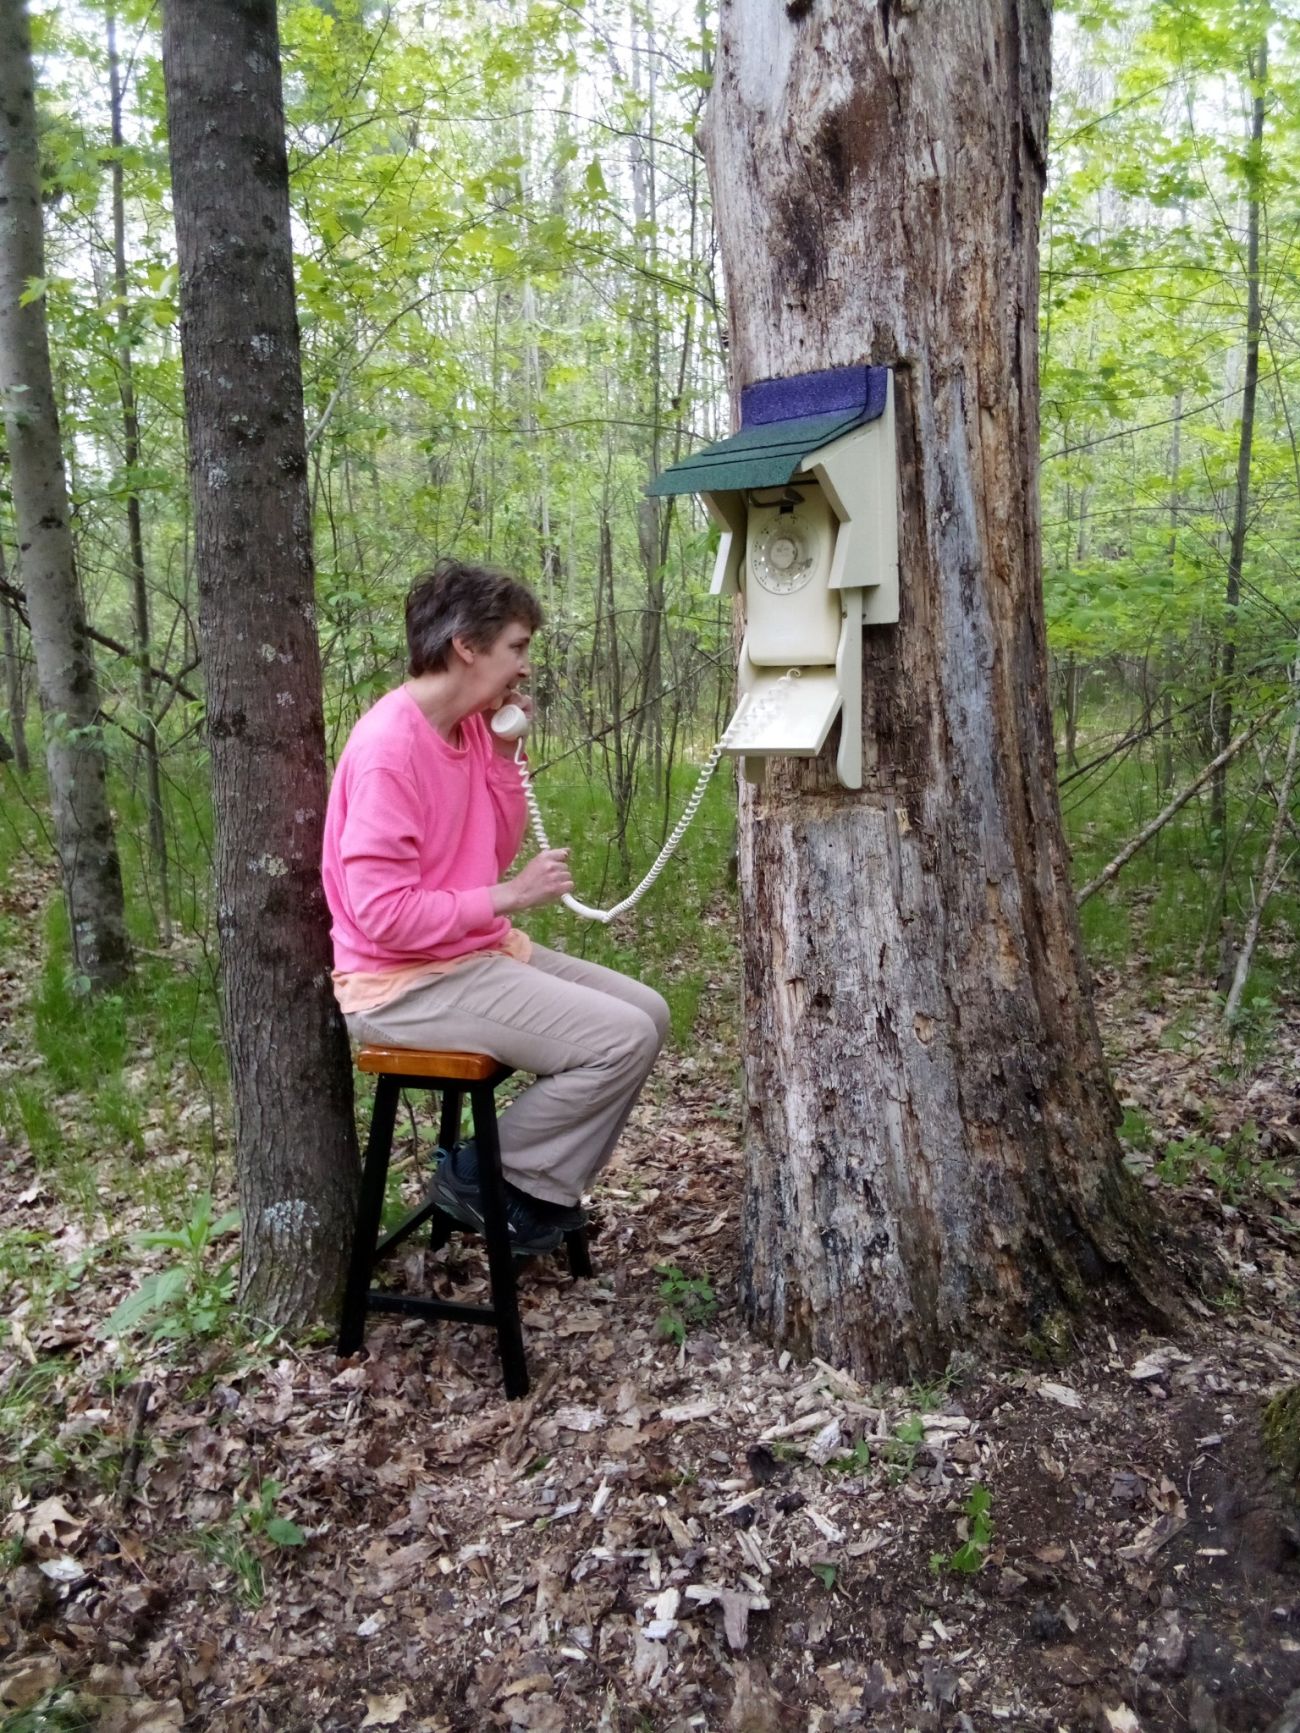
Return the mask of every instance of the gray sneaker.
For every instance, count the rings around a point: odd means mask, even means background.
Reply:
[[[486,1232],[480,1196],[477,1155],[471,1143],[442,1156],[435,1173],[431,1191],[432,1199],[448,1216],[480,1233]],[[541,1255],[556,1250],[562,1242],[565,1229],[541,1213],[546,1206],[507,1183],[505,1205],[506,1221],[512,1251],[518,1256]]]

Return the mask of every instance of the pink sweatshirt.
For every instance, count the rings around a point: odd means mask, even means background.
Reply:
[[[509,920],[493,913],[489,888],[501,879],[520,846],[527,816],[519,775],[512,761],[496,754],[486,722],[476,714],[461,722],[462,747],[453,749],[429,722],[403,686],[382,697],[356,724],[339,759],[329,796],[324,833],[322,876],[330,910],[336,971],[385,972],[425,960],[443,960],[501,946],[511,932]]]

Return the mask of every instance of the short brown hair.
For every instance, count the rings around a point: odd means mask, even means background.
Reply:
[[[418,576],[405,601],[405,619],[409,661],[408,672],[413,677],[447,667],[454,637],[463,639],[473,648],[485,651],[508,625],[518,622],[535,632],[543,622],[542,608],[531,590],[521,582],[500,571],[443,558],[432,570]]]

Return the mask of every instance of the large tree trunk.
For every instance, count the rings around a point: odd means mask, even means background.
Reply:
[[[107,766],[99,714],[99,693],[75,570],[67,486],[41,294],[20,305],[30,282],[44,278],[42,210],[30,35],[23,0],[0,0],[0,388],[11,467],[20,567],[35,658],[55,840],[69,914],[75,968],[93,989],[111,988],[122,982],[130,967],[121,876],[107,788]]]
[[[1142,1197],[1124,1171],[1114,1129],[1117,1115],[1086,983],[1056,795],[1042,609],[1037,481],[1037,248],[1049,91],[1049,10],[1036,0],[1017,8],[986,0],[956,6],[723,0],[707,149],[729,293],[733,385],[863,361],[896,367],[902,611],[898,627],[868,632],[864,653],[865,784],[860,794],[839,787],[831,759],[773,761],[764,787],[743,793],[741,845],[747,1104],[744,1294],[752,1322],[776,1340],[877,1378],[936,1366],[957,1339],[1018,1336],[1060,1308],[1159,1293],[1144,1250]]]
[[[163,43],[180,279],[181,331],[216,833],[216,869],[225,1034],[231,1069],[244,1240],[241,1297],[263,1317],[293,1324],[332,1307],[339,1295],[353,1217],[357,1161],[346,1036],[331,993],[328,920],[319,873],[326,781],[320,661],[316,634],[298,331],[294,299],[279,53],[274,0],[166,0]]]

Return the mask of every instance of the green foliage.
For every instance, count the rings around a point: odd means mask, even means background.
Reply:
[[[828,1459],[824,1466],[829,1473],[849,1475],[865,1472],[869,1468],[871,1460],[871,1445],[868,1439],[864,1437],[857,1440],[850,1451]]]
[[[194,1531],[191,1543],[220,1571],[230,1574],[238,1602],[250,1608],[259,1608],[265,1597],[266,1567],[279,1554],[304,1546],[307,1538],[304,1529],[280,1513],[279,1506],[284,1488],[273,1478],[264,1478],[251,1487],[251,1497],[237,1499],[227,1521]]]
[[[238,1503],[234,1515],[254,1537],[263,1538],[276,1548],[296,1548],[305,1544],[306,1536],[300,1526],[278,1513],[277,1505],[282,1489],[276,1480],[268,1478],[261,1481],[255,1489],[253,1499]]]
[[[1263,991],[1256,991],[1243,997],[1227,1027],[1228,1036],[1239,1056],[1241,1069],[1248,1073],[1253,1072],[1272,1049],[1278,1027],[1279,1007],[1272,995]]]
[[[1275,1196],[1288,1195],[1295,1190],[1296,1176],[1291,1170],[1260,1155],[1258,1126],[1250,1118],[1220,1144],[1198,1134],[1167,1142],[1154,1171],[1169,1185],[1180,1186],[1195,1180],[1209,1181],[1231,1202],[1252,1193]]]
[[[658,1333],[680,1346],[685,1340],[689,1329],[709,1322],[717,1312],[717,1300],[708,1278],[687,1276],[676,1264],[656,1265],[656,1272],[660,1277],[659,1294],[665,1305],[657,1320]]]
[[[34,1703],[25,1708],[5,1713],[0,1723],[0,1733],[86,1733],[101,1723],[101,1705],[93,1698],[61,1685],[44,1694]]]
[[[236,1253],[210,1269],[208,1256],[215,1241],[235,1230],[239,1213],[232,1211],[213,1219],[211,1198],[205,1193],[196,1200],[192,1215],[179,1229],[150,1231],[135,1236],[134,1242],[140,1249],[164,1249],[176,1252],[178,1260],[147,1276],[100,1328],[100,1335],[115,1336],[137,1332],[147,1321],[151,1340],[184,1340],[214,1336],[226,1325],[235,1292]]]
[[[1151,1146],[1151,1129],[1145,1115],[1137,1108],[1129,1107],[1124,1110],[1119,1130],[1120,1141],[1133,1150],[1144,1151]]]
[[[950,1553],[936,1552],[931,1555],[931,1570],[938,1574],[946,1571],[963,1575],[975,1575],[982,1567],[992,1542],[991,1495],[983,1485],[974,1483],[965,1506],[964,1518],[965,1537],[959,1546]]]
[[[924,1422],[919,1414],[906,1416],[898,1423],[890,1437],[880,1446],[881,1452],[890,1465],[889,1479],[895,1483],[904,1479],[911,1474],[915,1466],[917,1454],[924,1441]]]

